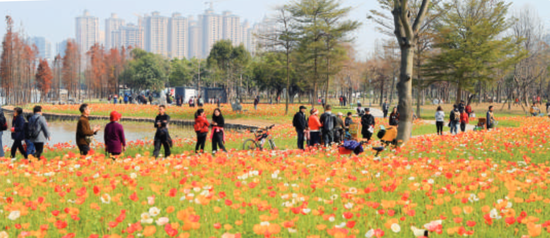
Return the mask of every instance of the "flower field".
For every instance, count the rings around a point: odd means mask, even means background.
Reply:
[[[285,150],[266,152],[235,151],[214,156],[210,154],[192,155],[187,152],[162,160],[155,160],[149,157],[147,152],[125,157],[114,162],[98,152],[81,159],[71,151],[61,156],[38,161],[16,161],[3,159],[0,164],[0,217],[1,237],[271,237],[420,237],[428,233],[430,237],[546,237],[550,235],[550,193],[547,185],[550,181],[550,166],[547,161],[550,151],[549,121],[545,118],[532,118],[519,117],[506,119],[522,123],[519,128],[503,128],[488,132],[471,132],[454,136],[440,136],[428,135],[415,138],[406,146],[395,151],[382,153],[381,161],[374,160],[371,150],[359,156],[338,155],[336,147],[326,150]],[[277,135],[288,135],[292,128],[282,125]]]

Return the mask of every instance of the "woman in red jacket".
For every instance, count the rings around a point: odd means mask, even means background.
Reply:
[[[204,150],[206,140],[208,132],[209,123],[205,115],[205,113],[203,109],[199,109],[195,114],[195,120],[194,129],[197,135],[197,143],[195,149],[195,153],[203,152]],[[200,152],[199,150],[200,147]]]
[[[320,142],[321,137],[320,132],[321,124],[318,117],[318,111],[317,109],[313,109],[310,111],[311,115],[308,121],[308,125],[310,136],[310,146],[314,146],[321,143]]]
[[[466,130],[466,126],[469,122],[469,114],[465,111],[463,111],[460,115],[460,127],[462,132],[465,132]]]

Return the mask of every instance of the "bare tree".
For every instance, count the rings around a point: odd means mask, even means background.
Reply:
[[[524,105],[529,105],[530,94],[538,79],[542,79],[548,72],[548,58],[546,54],[548,47],[543,41],[544,29],[544,25],[535,10],[526,7],[514,15],[518,19],[512,26],[512,35],[521,46],[522,53],[526,54],[525,58],[517,63],[514,67],[513,76],[513,80],[518,91],[518,96],[523,99]],[[533,93],[542,96],[540,89]]]

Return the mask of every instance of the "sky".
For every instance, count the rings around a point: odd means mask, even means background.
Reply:
[[[138,23],[135,14],[149,14],[154,11],[159,11],[161,15],[168,16],[175,12],[179,12],[184,16],[202,14],[209,5],[204,2],[209,0],[78,0],[44,0],[40,1],[20,0],[0,0],[0,13],[2,17],[0,24],[0,35],[3,36],[6,26],[4,19],[4,15],[11,15],[14,20],[17,29],[23,28],[26,35],[30,37],[42,36],[52,43],[52,51],[55,52],[55,44],[69,38],[75,38],[75,18],[81,15],[85,9],[89,10],[91,15],[98,17],[100,21],[100,29],[104,30],[105,25],[104,20],[110,17],[111,13],[117,13],[118,17],[123,19],[127,22]],[[359,57],[366,57],[374,50],[377,39],[387,39],[388,37],[375,31],[373,22],[365,18],[370,9],[378,9],[378,4],[376,0],[340,0],[344,6],[351,6],[353,9],[348,18],[362,22],[362,27],[354,33],[355,39],[354,43],[359,53]],[[248,20],[251,24],[261,21],[264,16],[273,14],[273,8],[289,2],[286,0],[214,0],[214,12],[219,13],[230,11],[241,17],[241,21]],[[546,26],[550,26],[550,13],[546,10],[550,9],[550,0],[511,0],[512,4],[510,11],[515,11],[528,6],[538,11],[541,18],[545,22]]]

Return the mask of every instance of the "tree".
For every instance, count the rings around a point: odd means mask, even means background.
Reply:
[[[265,33],[259,35],[260,38],[266,40],[268,47],[284,52],[285,56],[286,64],[286,93],[287,91],[285,106],[285,115],[287,115],[288,111],[290,96],[290,62],[291,54],[296,46],[297,40],[297,34],[296,30],[292,25],[296,23],[294,17],[289,10],[289,6],[287,5],[276,7],[277,15],[275,19],[278,25],[277,29],[273,32],[269,32]]]
[[[412,133],[412,84],[415,49],[417,43],[419,32],[420,34],[428,9],[432,6],[430,0],[421,0],[416,11],[411,11],[409,0],[394,0],[393,2],[389,0],[380,0],[379,2],[385,10],[391,10],[393,17],[393,34],[396,38],[401,51],[401,59],[399,79],[397,86],[398,97],[399,101],[398,105],[400,116],[397,140],[405,144],[409,140]],[[382,19],[381,24],[385,24]]]
[[[214,80],[218,82],[223,82],[222,78],[225,78],[225,88],[229,98],[234,98],[233,89],[234,81],[232,75],[237,74],[241,75],[245,66],[248,64],[250,57],[250,53],[246,50],[242,44],[237,47],[233,47],[231,40],[220,40],[214,44],[207,59],[207,65],[214,73]]]
[[[62,75],[63,84],[68,91],[68,95],[73,95],[73,97],[76,97],[78,91],[80,91],[80,86],[78,81],[79,77],[80,54],[78,48],[78,46],[74,40],[68,39],[66,47],[65,54],[63,58]]]
[[[179,86],[187,85],[191,83],[193,81],[194,71],[192,67],[191,62],[184,58],[185,59],[178,59],[176,58],[171,61],[171,71],[169,77],[169,79],[170,85]]]
[[[53,74],[50,68],[46,59],[41,59],[39,64],[38,67],[35,79],[36,79],[37,87],[41,92],[41,96],[40,98],[42,102],[44,98],[48,94],[51,88],[52,84]]]
[[[515,43],[520,46],[516,54],[525,56],[514,65],[513,75],[512,79],[518,92],[518,97],[523,98],[523,102],[528,106],[530,97],[529,88],[534,85],[539,78],[541,83],[535,92],[538,96],[542,96],[542,80],[548,73],[549,60],[548,55],[548,46],[543,42],[544,26],[541,20],[536,12],[529,8],[525,8],[515,15],[517,19],[512,26],[512,37]]]
[[[511,37],[498,37],[511,26],[506,18],[509,5],[503,1],[483,0],[453,0],[449,6],[449,11],[444,14],[436,25],[435,46],[440,50],[440,54],[433,56],[425,67],[426,76],[432,81],[447,81],[457,86],[456,100],[458,104],[462,99],[463,91],[474,91],[473,85],[481,83],[492,83],[497,69],[504,69],[510,66],[518,57],[511,57],[517,48]]]
[[[167,79],[168,72],[170,68],[170,62],[161,56],[150,53],[138,48],[137,48],[132,51],[133,58],[129,63],[127,69],[122,73],[121,77],[126,84],[131,88],[140,91],[144,89],[162,90],[165,86]]]

